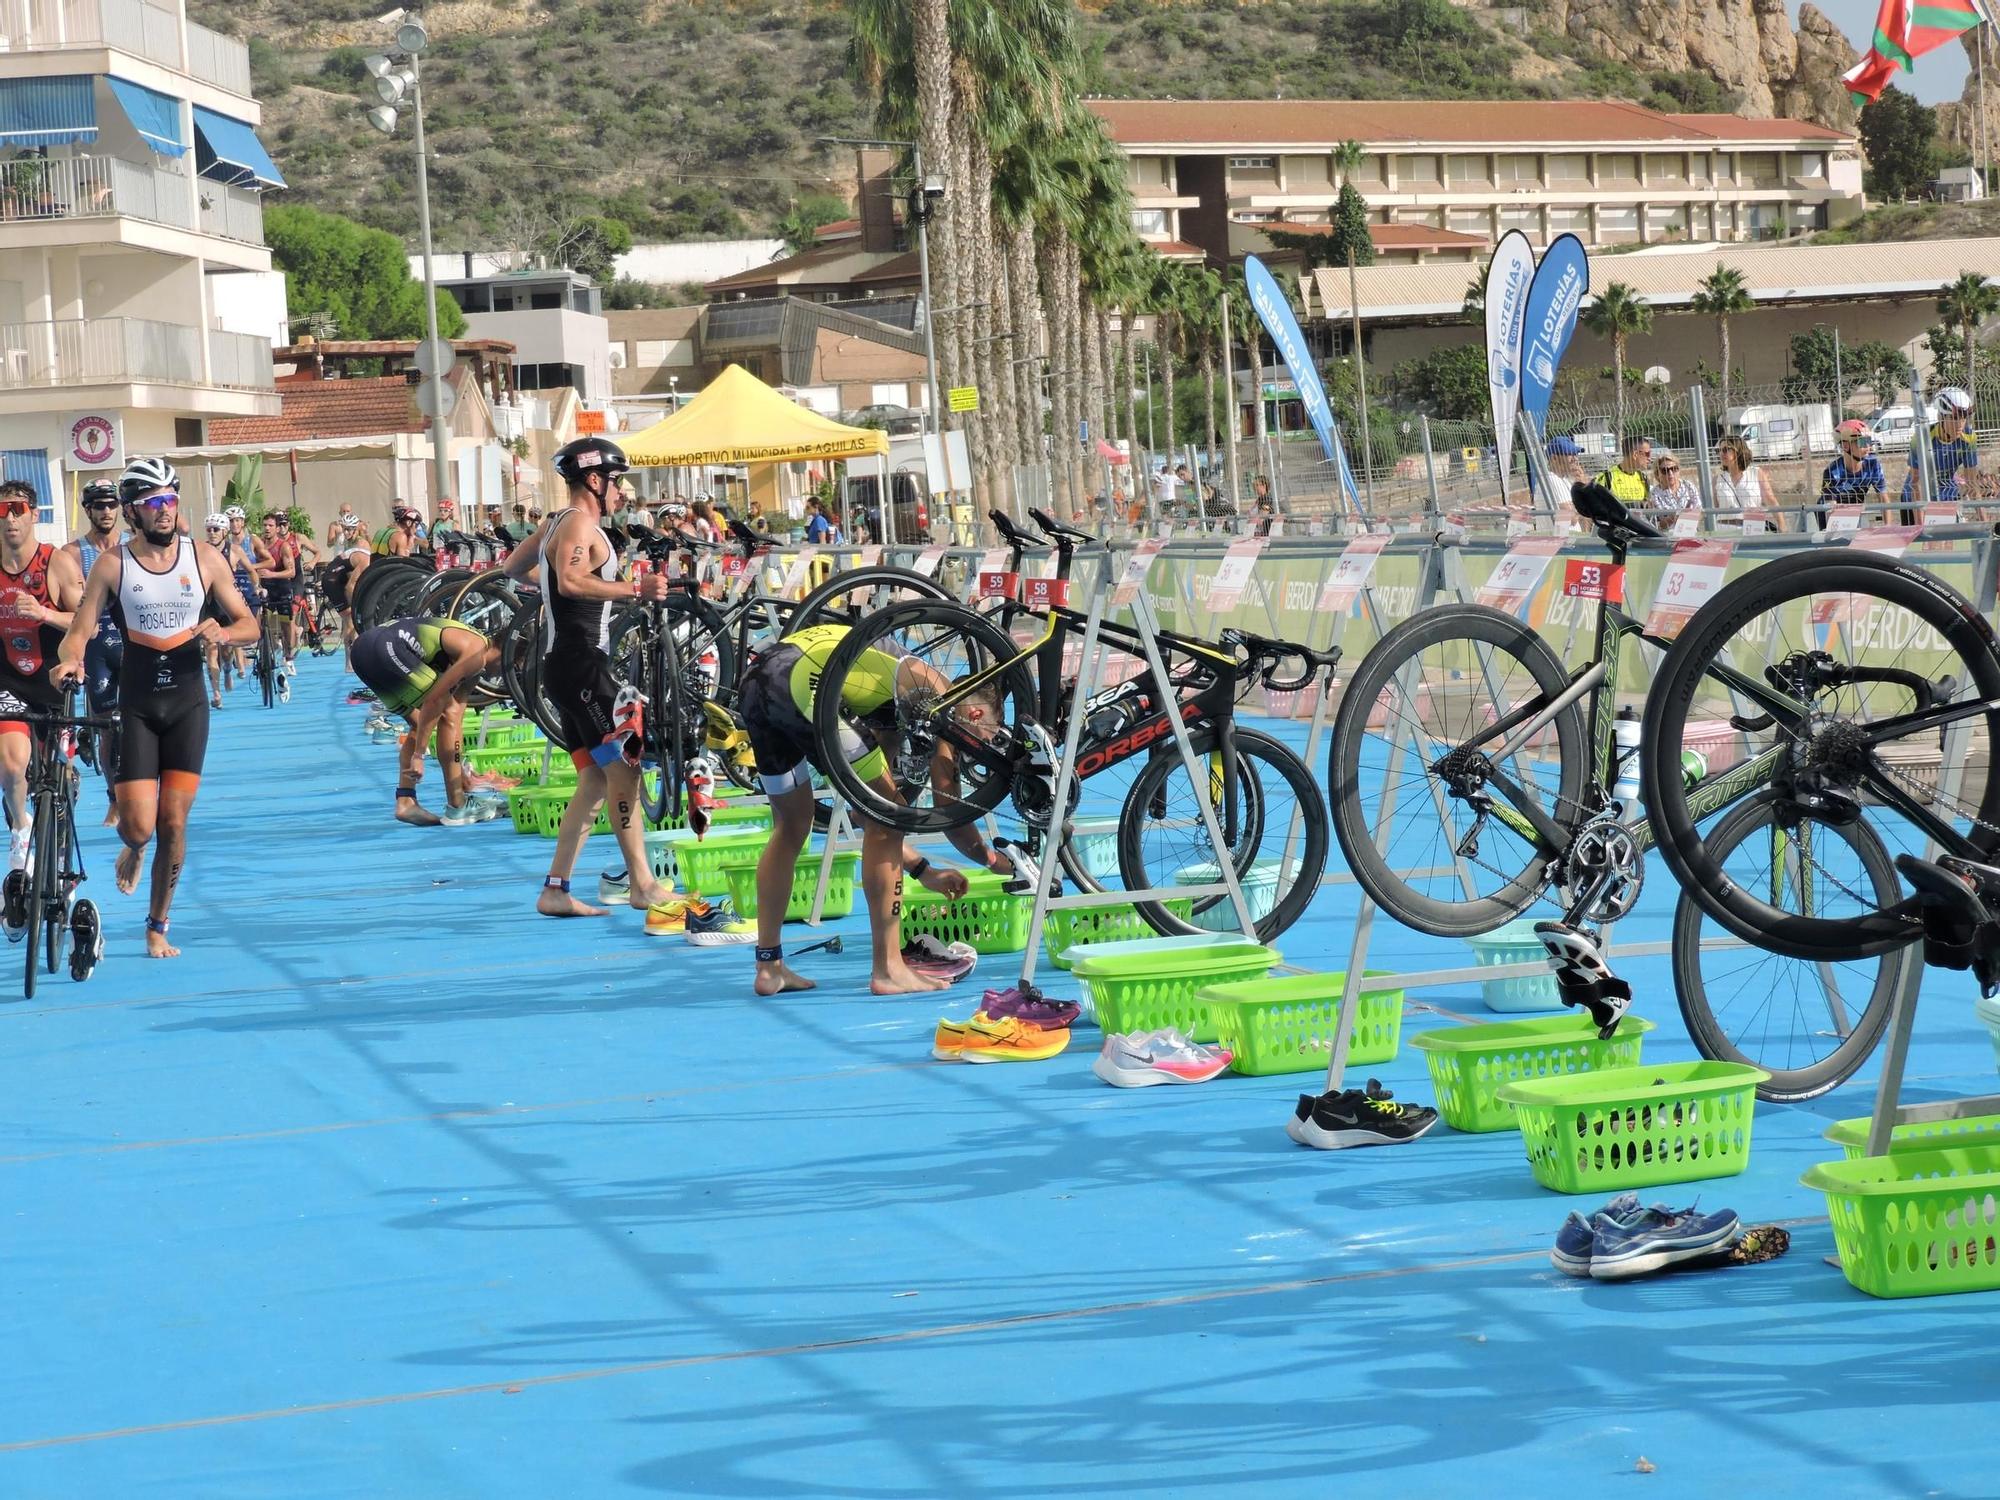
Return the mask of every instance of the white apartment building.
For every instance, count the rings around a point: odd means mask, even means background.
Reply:
[[[260,119],[244,44],[186,20],[183,6],[161,0],[0,0],[0,473],[32,482],[45,499],[41,519],[50,538],[66,531],[72,476],[119,469],[128,455],[202,443],[207,418],[276,414],[270,335],[223,331],[215,314],[215,277],[271,270],[262,232],[261,191],[284,183],[255,132]]]
[[[515,346],[514,387],[520,391],[575,390],[591,408],[601,408],[613,393],[610,332],[602,304],[602,291],[588,275],[567,268],[496,270],[482,257],[469,253],[437,255],[433,262],[436,285],[453,297],[466,317],[468,338],[505,340]],[[423,256],[411,256],[413,275],[423,276]]]
[[[1517,228],[1540,246],[1568,231],[1592,246],[1748,241],[1845,223],[1863,210],[1860,154],[1855,136],[1802,122],[1703,114],[1665,114],[1630,104],[1589,101],[1219,101],[1095,100],[1091,104],[1127,157],[1136,229],[1157,247],[1197,248],[1213,263],[1271,250],[1266,227],[1296,234],[1324,232],[1343,179],[1332,155],[1343,142],[1358,141],[1363,157],[1350,178],[1369,206],[1380,262],[1483,258],[1484,247]]]

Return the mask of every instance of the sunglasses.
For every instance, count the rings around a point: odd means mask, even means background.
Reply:
[[[1662,473],[1676,473],[1680,471],[1680,466],[1676,464],[1663,464],[1659,467]]]
[[[31,515],[37,509],[33,501],[12,497],[0,498],[0,516],[5,516],[10,518]]]
[[[142,508],[158,510],[177,505],[180,497],[174,491],[165,491],[131,502]]]
[[[84,508],[91,511],[102,510],[115,510],[120,502],[114,499],[100,499],[84,501]]]

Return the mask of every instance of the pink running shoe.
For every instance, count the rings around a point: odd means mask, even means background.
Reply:
[[[981,1011],[994,1019],[1012,1017],[1045,1031],[1070,1027],[1080,1016],[1080,1007],[1072,1002],[1024,998],[1016,986],[1001,990],[986,990],[980,1006]]]
[[[1233,1056],[1227,1049],[1193,1042],[1176,1030],[1108,1035],[1091,1071],[1103,1081],[1119,1087],[1140,1087],[1170,1083],[1203,1083],[1215,1077],[1229,1066]]]

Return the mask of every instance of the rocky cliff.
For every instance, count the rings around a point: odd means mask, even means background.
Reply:
[[[1785,0],[1549,0],[1540,12],[1546,24],[1588,52],[1648,70],[1706,73],[1739,95],[1746,113],[1802,119],[1837,128],[1852,128],[1856,114],[1839,80],[1859,55],[1838,28],[1812,4],[1802,6],[1796,31],[1789,20]]]

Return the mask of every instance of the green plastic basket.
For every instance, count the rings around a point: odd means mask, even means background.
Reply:
[[[1043,934],[1045,951],[1054,967],[1067,970],[1071,966],[1066,954],[1072,947],[1124,940],[1153,938],[1159,936],[1130,902],[1099,907],[1052,910],[1045,916]],[[1159,903],[1169,912],[1185,920],[1191,919],[1192,898],[1172,898]]]
[[[852,914],[859,860],[859,852],[836,853],[829,876],[826,897],[822,913],[823,917],[845,917]],[[821,852],[810,848],[802,852],[796,864],[791,892],[787,903],[784,921],[801,921],[810,917],[821,864]],[[757,859],[732,859],[721,866],[728,894],[737,912],[745,919],[757,916]]]
[[[701,896],[719,898],[731,892],[723,867],[729,863],[747,861],[753,866],[770,836],[766,830],[741,833],[711,834],[703,840],[683,839],[672,846],[680,883],[686,890]]]
[[[511,789],[507,793],[509,815],[517,833],[554,838],[557,834],[572,788],[564,787],[547,787],[532,783]]]
[[[1217,1039],[1232,1052],[1232,1070],[1250,1076],[1324,1071],[1330,1059],[1344,993],[1344,973],[1317,973],[1269,977],[1209,986],[1197,996],[1209,1006]],[[1398,1053],[1405,994],[1399,989],[1361,993],[1348,1058],[1350,1063],[1371,1064],[1392,1060]],[[1371,978],[1391,971],[1368,971]]]
[[[1736,1175],[1748,1164],[1757,1085],[1771,1076],[1763,1070],[1734,1062],[1698,1061],[1607,1069],[1583,1075],[1536,1079],[1502,1085],[1498,1098],[1513,1105],[1531,1170],[1540,1185],[1563,1193],[1588,1194]]]
[[[2000,1146],[1961,1145],[1931,1150],[1896,1150],[1885,1156],[1818,1164],[1805,1173],[1800,1182],[1825,1193],[1841,1269],[1851,1284],[1870,1295],[1888,1298],[2000,1289]]]
[[[1638,1063],[1643,1035],[1654,1028],[1651,1022],[1628,1015],[1611,1040],[1600,1040],[1588,1015],[1567,1014],[1557,1017],[1430,1030],[1413,1035],[1412,1046],[1423,1052],[1440,1114],[1453,1129],[1470,1133],[1515,1129],[1514,1108],[1497,1098],[1497,1089],[1514,1081],[1578,1073]]]
[[[1235,940],[1196,948],[1168,948],[1082,958],[1072,970],[1083,983],[1098,1025],[1109,1034],[1173,1027],[1194,1040],[1215,1041],[1216,1033],[1208,1005],[1197,994],[1210,985],[1260,977],[1282,960],[1278,950],[1263,944]]]
[[[541,744],[518,744],[465,750],[464,759],[468,770],[473,774],[506,776],[517,781],[539,780],[542,775],[547,747]],[[554,764],[568,764],[562,752],[554,753]]]
[[[967,896],[954,900],[929,892],[906,877],[901,927],[905,937],[926,933],[946,942],[964,942],[981,954],[1015,953],[1026,949],[1033,904],[1032,896],[1004,893],[1005,877],[988,870],[965,871],[969,887]]]
[[[1889,1150],[1896,1153],[1913,1150],[1934,1150],[1959,1147],[2000,1147],[2000,1116],[1989,1115],[1909,1123],[1893,1126]],[[1841,1146],[1849,1160],[1866,1159],[1868,1134],[1871,1122],[1867,1116],[1838,1121],[1824,1132],[1824,1139]]]

